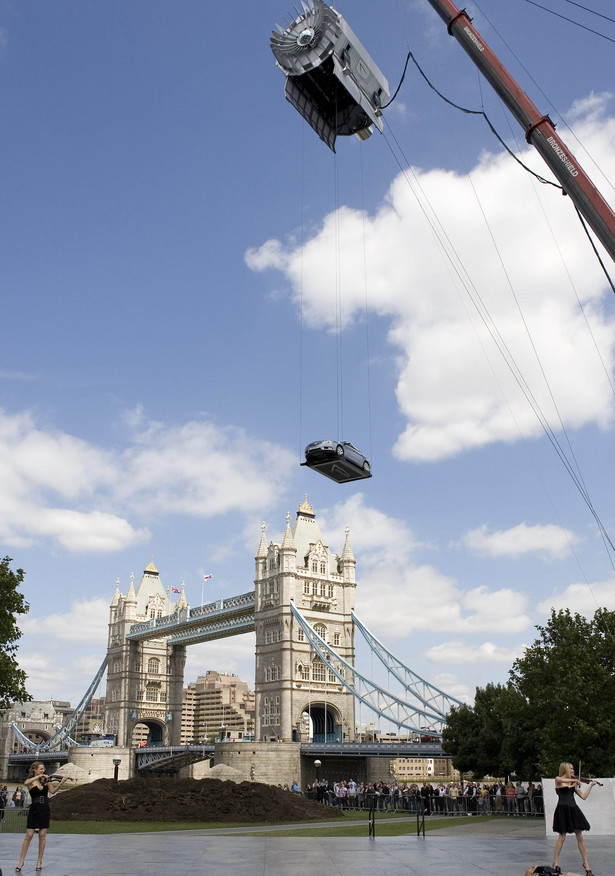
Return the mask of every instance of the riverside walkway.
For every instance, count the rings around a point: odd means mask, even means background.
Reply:
[[[264,829],[198,830],[106,835],[66,835],[49,832],[42,876],[201,876],[205,874],[243,876],[367,876],[404,876],[408,874],[443,876],[522,876],[528,866],[539,863],[551,863],[554,836],[544,836],[544,822],[531,819],[500,818],[484,823],[456,823],[447,828],[428,832],[424,838],[411,834],[397,837],[355,838],[289,837],[268,836]],[[590,863],[596,876],[611,876],[615,871],[615,837],[593,836],[589,833],[587,843]],[[0,866],[5,876],[14,873],[23,837],[19,834],[2,833],[0,837]],[[574,836],[566,841],[560,861],[563,870],[581,874],[582,868]],[[36,862],[36,841],[35,837],[22,874],[34,873]],[[415,826],[410,822],[407,829],[412,832]],[[288,825],[289,831],[298,825]]]

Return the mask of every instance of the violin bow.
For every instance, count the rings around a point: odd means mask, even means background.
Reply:
[[[591,778],[587,778],[585,779],[581,778],[581,761],[579,761],[579,770],[577,780],[578,778],[579,783],[583,783],[588,784],[593,781],[594,781],[597,786],[603,787],[603,783]]]

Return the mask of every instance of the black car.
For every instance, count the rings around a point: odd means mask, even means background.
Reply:
[[[305,449],[306,465],[316,470],[339,483],[370,477],[371,473],[370,462],[356,446],[346,441],[321,440],[309,443]]]

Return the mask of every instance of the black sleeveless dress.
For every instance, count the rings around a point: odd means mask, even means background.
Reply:
[[[48,788],[45,784],[41,790],[33,784],[30,789],[31,804],[28,812],[27,825],[27,829],[45,829],[49,828],[50,820],[50,809],[48,799]]]
[[[576,831],[590,831],[590,825],[582,811],[576,804],[574,788],[570,787],[555,788],[558,799],[558,802],[553,815],[553,831],[559,834],[572,833]]]

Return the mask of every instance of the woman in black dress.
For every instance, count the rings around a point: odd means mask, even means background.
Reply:
[[[46,836],[50,821],[50,812],[48,800],[48,793],[55,793],[67,778],[63,776],[58,783],[53,783],[45,773],[45,765],[41,762],[34,762],[31,766],[27,777],[24,783],[30,792],[31,804],[28,813],[26,835],[22,847],[19,865],[14,869],[17,873],[21,872],[29,846],[34,835],[35,830],[39,830],[39,846],[36,872],[42,871],[42,862],[46,841]]]
[[[553,817],[553,829],[558,835],[555,846],[553,867],[559,870],[558,861],[561,850],[568,833],[574,832],[587,876],[593,876],[588,864],[585,844],[582,831],[590,830],[590,826],[585,816],[576,803],[575,794],[585,800],[596,782],[591,780],[585,792],[581,792],[579,780],[574,776],[574,767],[569,763],[565,762],[560,765],[559,775],[555,779],[555,789],[558,800]]]

